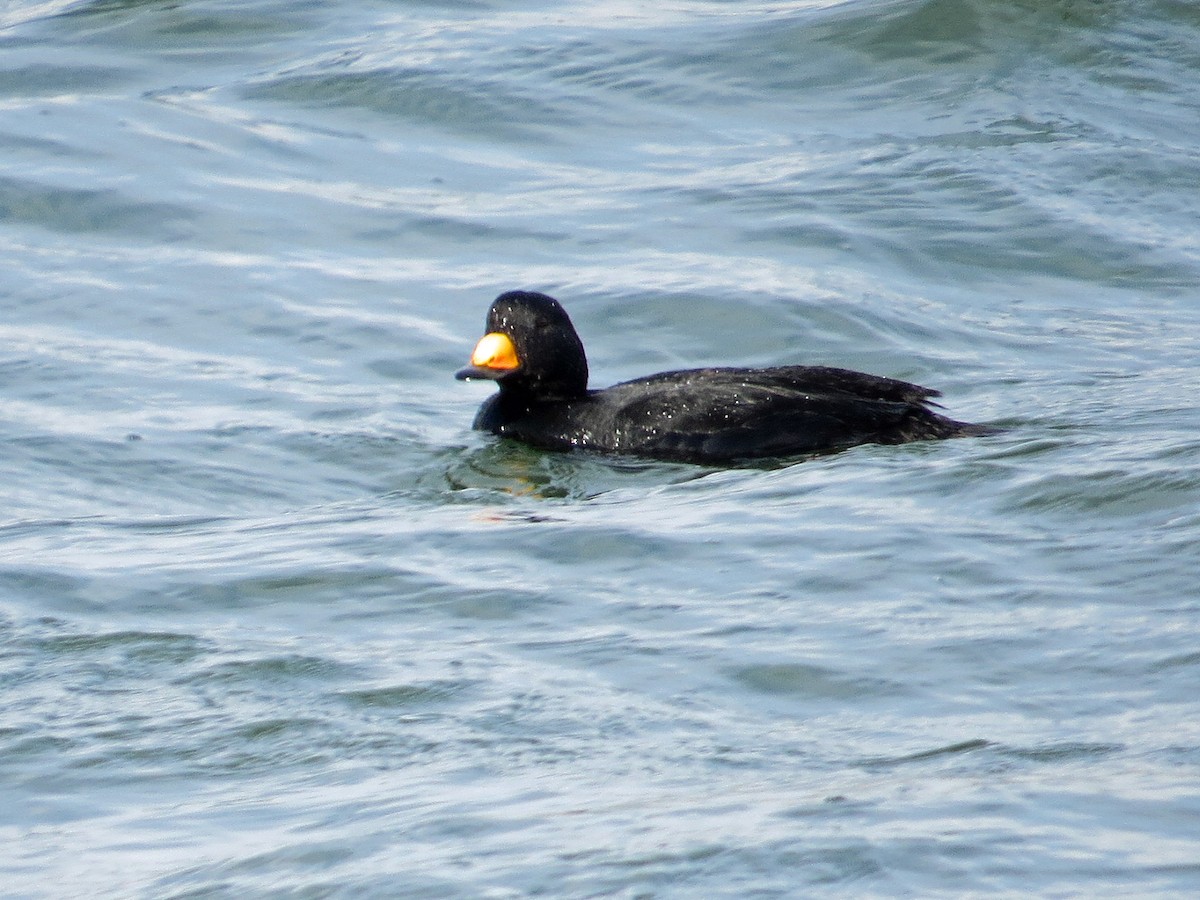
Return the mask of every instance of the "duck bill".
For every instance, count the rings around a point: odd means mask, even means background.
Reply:
[[[456,379],[462,381],[476,380],[480,379],[497,380],[510,373],[513,370],[500,370],[471,365],[458,370],[455,374]]]
[[[480,339],[471,356],[470,365],[458,371],[455,376],[459,380],[486,379],[497,380],[517,370],[520,366],[520,360],[512,340],[508,335],[498,332],[491,332]]]

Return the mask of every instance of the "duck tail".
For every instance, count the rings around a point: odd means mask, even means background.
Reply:
[[[936,422],[932,424],[936,433],[931,437],[942,438],[982,437],[1000,433],[1003,429],[991,425],[963,422],[954,420],[947,417],[935,414]]]

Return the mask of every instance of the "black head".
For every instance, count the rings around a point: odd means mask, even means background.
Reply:
[[[545,294],[526,291],[509,291],[497,297],[487,313],[485,335],[477,345],[469,366],[455,374],[458,379],[487,378],[497,381],[502,390],[521,390],[537,396],[572,397],[587,393],[588,370],[584,348],[567,314],[557,300]]]

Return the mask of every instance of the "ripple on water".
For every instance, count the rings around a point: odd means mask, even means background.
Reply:
[[[1197,641],[1196,325],[1197,14],[1189,4],[1011,0],[489,7],[477,3],[331,4],[50,0],[1,10],[0,306],[0,475],[8,514],[0,526],[0,817],[13,833],[0,876],[10,892],[71,894],[662,895],[1196,893]],[[942,388],[951,415],[1007,426],[987,439],[886,447],[723,470],[535,451],[469,431],[487,388],[453,382],[493,295],[523,285],[561,294],[585,337],[597,384],[703,363],[844,365]]]

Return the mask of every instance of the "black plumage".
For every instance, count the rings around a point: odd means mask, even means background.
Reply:
[[[585,349],[565,311],[555,299],[536,292],[514,291],[499,295],[488,312],[485,337],[478,344],[470,366],[457,373],[459,379],[484,378],[495,380],[500,390],[483,404],[473,426],[550,451],[576,449],[709,464],[823,453],[865,443],[889,444],[986,434],[992,429],[952,420],[929,408],[940,392],[898,380],[825,366],[785,366],[766,368],[703,368],[665,372],[618,384],[603,390],[589,390]]]

